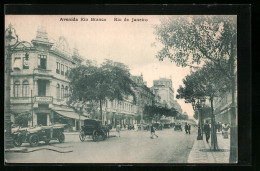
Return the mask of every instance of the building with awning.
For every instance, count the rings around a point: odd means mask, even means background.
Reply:
[[[52,108],[53,114],[53,118],[52,118],[54,123],[58,123],[67,124],[74,130],[79,130],[81,126],[82,125],[83,125],[85,119],[88,119],[88,117],[84,116],[78,112],[73,109],[69,107],[64,106],[64,107],[59,106],[55,106],[53,107]]]

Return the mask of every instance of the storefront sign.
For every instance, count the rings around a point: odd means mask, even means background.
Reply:
[[[35,102],[41,104],[49,104],[53,102],[53,98],[49,96],[41,97],[37,96],[39,97],[35,97]]]

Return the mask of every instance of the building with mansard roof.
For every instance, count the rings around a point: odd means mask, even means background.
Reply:
[[[80,116],[74,109],[67,106],[66,102],[70,92],[69,81],[67,77],[67,74],[70,69],[80,64],[83,60],[77,49],[71,50],[65,37],[59,37],[58,41],[52,42],[49,40],[47,32],[44,28],[39,28],[37,31],[36,37],[31,41],[32,47],[26,49],[18,46],[13,52],[12,57],[11,89],[11,119],[15,124],[15,116],[16,116],[22,113],[30,113],[32,117],[32,121],[28,125],[51,125],[57,123],[65,123],[70,125],[72,129],[79,129],[80,122],[78,121],[85,119],[85,116]],[[29,53],[29,58],[27,61],[24,54]]]

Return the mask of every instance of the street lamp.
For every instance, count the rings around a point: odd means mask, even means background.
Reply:
[[[198,111],[199,124],[197,125],[199,125],[198,129],[198,133],[197,140],[203,140],[202,131],[202,123],[201,110],[205,105],[205,98],[200,98],[198,99],[192,99],[192,103],[193,109]]]
[[[12,49],[17,46],[18,42],[18,37],[15,30],[12,26],[11,23],[5,31],[5,39],[6,55],[6,59],[5,66],[6,64],[5,77],[5,113],[4,117],[5,121],[5,148],[10,148],[14,147],[13,145],[11,133],[11,118],[10,99],[10,92],[11,86],[10,88],[11,82],[10,84],[11,79],[10,79],[12,64]]]
[[[12,54],[16,47],[21,44],[26,43],[31,43],[24,41],[19,42],[18,37],[17,33],[16,35],[16,30],[11,26],[11,23],[5,31],[5,50],[6,54],[5,65],[6,66],[5,71],[5,113],[4,117],[5,125],[5,148],[10,148],[14,147],[13,145],[11,133],[11,115],[10,98],[11,84],[11,80],[12,62]],[[26,52],[25,58],[29,59],[29,54],[27,53]]]

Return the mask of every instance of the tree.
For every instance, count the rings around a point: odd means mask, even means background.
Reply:
[[[233,163],[237,161],[237,137],[236,120],[235,97],[236,80],[235,69],[236,66],[237,30],[236,16],[178,16],[164,21],[155,27],[156,32],[155,33],[158,37],[158,39],[164,46],[162,50],[158,52],[157,57],[159,60],[163,60],[164,58],[168,58],[177,64],[177,66],[197,68],[202,63],[206,64],[212,62],[221,73],[231,81],[232,97],[231,133],[230,148],[230,162]]]
[[[188,120],[188,116],[186,115],[180,114],[178,115],[177,115],[176,119],[179,120]]]
[[[178,93],[178,98],[183,98],[186,102],[190,102],[195,99],[199,99],[205,97],[209,99],[211,105],[210,109],[211,117],[211,130],[212,134],[211,139],[211,148],[215,150],[218,150],[217,138],[215,124],[215,117],[213,109],[213,102],[215,97],[217,97],[228,90],[230,87],[229,80],[225,77],[221,77],[221,72],[218,70],[216,70],[215,65],[211,63],[207,63],[209,64],[206,64],[200,69],[186,76],[183,82],[185,86],[184,89],[181,85],[177,91],[179,94]]]
[[[72,69],[69,74],[70,83],[71,89],[72,87],[71,101],[76,101],[78,100],[84,102],[82,103],[88,102],[92,102],[99,103],[100,112],[102,123],[104,123],[102,111],[102,104],[107,100],[117,100],[122,101],[125,97],[129,95],[133,96],[134,103],[136,99],[135,94],[133,90],[136,84],[131,80],[129,71],[128,67],[123,64],[124,63],[114,62],[110,60],[107,60],[100,65],[102,66],[97,66],[90,60],[86,62],[86,65],[82,65]]]
[[[158,106],[152,105],[154,106],[148,106],[148,105],[144,107],[144,118],[148,120],[149,121],[155,120],[156,122],[160,120],[162,116],[169,117],[173,117],[177,116],[177,112],[178,113],[176,109],[174,108],[169,109],[169,108]]]
[[[16,116],[15,117],[15,123],[20,126],[23,127],[27,127],[28,125],[28,123],[31,119],[31,114],[29,113],[21,113]]]

